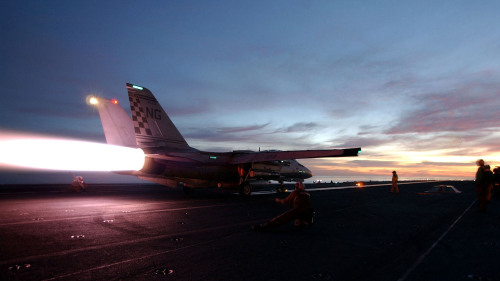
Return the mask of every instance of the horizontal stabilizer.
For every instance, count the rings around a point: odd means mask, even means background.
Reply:
[[[137,147],[132,121],[130,117],[118,103],[116,100],[111,100],[100,98],[96,98],[96,106],[98,110],[106,140],[108,144],[130,147]]]
[[[239,153],[235,154],[233,158],[230,162],[232,164],[239,164],[255,162],[271,161],[293,159],[317,158],[326,157],[342,157],[357,156],[361,152],[361,148],[349,148],[347,149],[317,150],[309,150],[287,151],[270,151],[246,153]]]

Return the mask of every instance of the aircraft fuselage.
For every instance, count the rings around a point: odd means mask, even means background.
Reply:
[[[232,153],[218,153],[198,152],[194,151],[192,152],[179,152],[168,154],[148,154],[143,169],[133,173],[136,176],[151,179],[156,177],[156,181],[169,186],[177,186],[180,182],[187,187],[193,188],[206,187],[236,187],[240,185],[244,182],[279,180],[289,181],[298,180],[303,180],[312,176],[311,171],[295,160],[290,160],[270,161],[239,164],[231,164]]]

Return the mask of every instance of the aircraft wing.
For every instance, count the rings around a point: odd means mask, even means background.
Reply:
[[[361,148],[349,148],[345,149],[317,150],[308,150],[286,151],[274,151],[252,152],[243,152],[234,154],[232,160],[230,160],[230,164],[239,164],[257,162],[271,161],[293,159],[315,158],[332,157],[341,157],[358,156],[358,153],[361,152]]]

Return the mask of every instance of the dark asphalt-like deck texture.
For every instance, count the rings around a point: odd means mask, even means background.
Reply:
[[[253,232],[250,226],[270,219],[288,208],[275,203],[273,198],[287,196],[270,192],[243,198],[236,194],[214,190],[199,190],[188,196],[178,190],[156,185],[90,185],[85,193],[71,193],[67,185],[13,186],[0,186],[0,280],[395,280],[500,280],[498,261],[500,254],[500,199],[493,197],[486,213],[478,213],[473,182],[432,182],[400,184],[401,195],[389,194],[390,184],[366,185],[362,188],[323,190],[328,184],[306,186],[311,192],[313,205],[316,210],[315,225],[310,229],[295,229],[291,224],[265,232]],[[436,184],[450,184],[461,190],[463,194],[418,195]]]

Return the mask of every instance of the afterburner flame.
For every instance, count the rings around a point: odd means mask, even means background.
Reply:
[[[74,171],[123,171],[138,170],[142,169],[144,162],[144,153],[141,149],[124,147],[97,143],[71,140],[43,138],[39,137],[19,137],[7,136],[2,134],[0,141],[0,167],[23,168]]]

